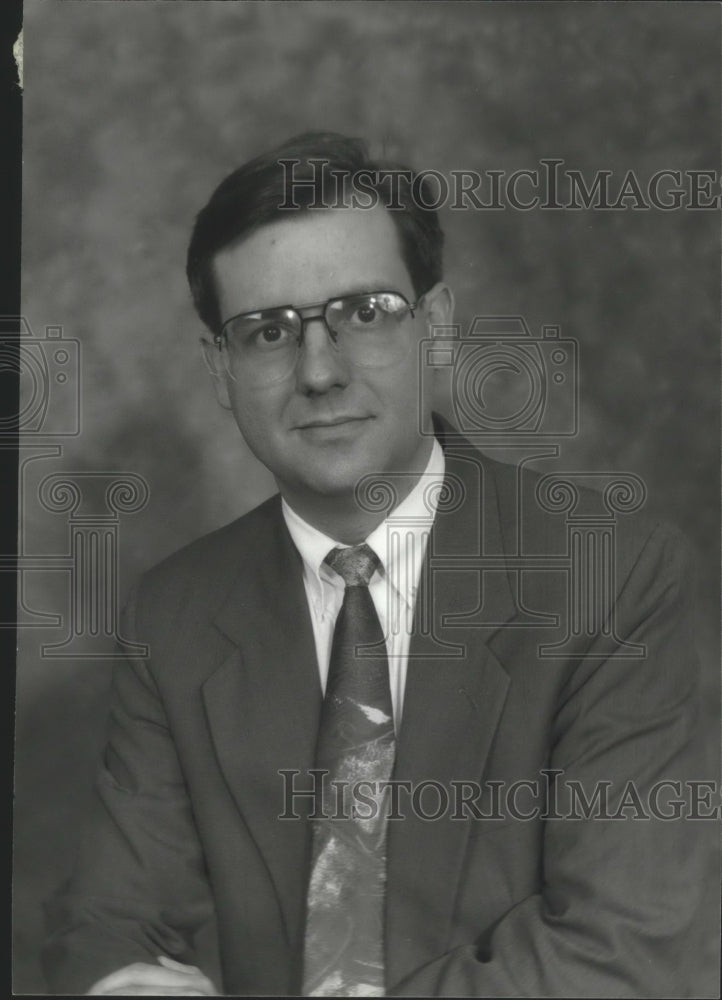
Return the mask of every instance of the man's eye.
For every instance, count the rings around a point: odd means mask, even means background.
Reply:
[[[353,319],[361,323],[366,324],[374,322],[378,317],[378,311],[376,306],[370,303],[365,303],[356,308]]]
[[[377,327],[383,324],[390,314],[382,301],[376,300],[358,303],[350,307],[347,313],[348,321],[352,326],[361,327]]]
[[[251,342],[253,347],[263,350],[277,348],[288,345],[294,335],[286,328],[277,324],[269,324],[255,331]]]

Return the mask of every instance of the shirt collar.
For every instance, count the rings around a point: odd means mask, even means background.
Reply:
[[[412,608],[428,535],[434,521],[441,486],[444,478],[445,466],[444,455],[438,440],[434,439],[432,451],[426,468],[408,495],[369,536],[366,540],[376,553],[385,569],[389,581],[406,604]]]
[[[297,514],[283,497],[282,502],[282,512],[291,537],[303,560],[305,578],[311,589],[314,602],[321,606],[324,602],[323,581],[332,575],[326,568],[322,568],[323,561],[331,549],[341,544],[311,525]]]
[[[426,468],[408,495],[365,540],[376,553],[381,563],[377,572],[387,576],[389,582],[408,606],[412,607],[428,534],[433,523],[438,503],[438,498],[445,471],[445,461],[441,446],[435,437]],[[284,498],[282,502],[282,512],[291,537],[303,560],[305,577],[315,602],[324,606],[324,582],[338,587],[340,578],[322,563],[329,551],[336,546],[347,547],[311,525],[297,514]]]

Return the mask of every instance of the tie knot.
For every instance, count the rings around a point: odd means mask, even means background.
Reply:
[[[331,550],[323,561],[334,570],[343,579],[346,586],[368,586],[370,580],[380,561],[377,555],[369,545],[363,543],[356,546],[344,548],[338,547]]]

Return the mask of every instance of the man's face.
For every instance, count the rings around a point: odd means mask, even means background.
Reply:
[[[322,319],[308,320],[294,371],[279,381],[264,385],[243,372],[228,381],[229,399],[238,425],[251,450],[274,475],[282,491],[288,498],[351,495],[358,480],[368,473],[424,471],[430,448],[430,438],[419,433],[419,420],[429,429],[432,391],[430,371],[419,373],[419,341],[429,335],[429,322],[450,323],[452,299],[446,287],[438,284],[412,318],[409,313],[395,332],[403,346],[384,367],[363,368],[352,365],[334,345]],[[398,291],[412,304],[415,300],[413,284],[401,255],[396,228],[385,208],[366,209],[338,209],[307,212],[264,226],[239,243],[218,253],[213,263],[222,321],[243,312],[285,305],[301,307],[346,294],[363,291]]]

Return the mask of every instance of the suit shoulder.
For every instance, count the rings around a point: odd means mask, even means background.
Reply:
[[[576,470],[547,472],[490,458],[484,454],[484,467],[493,479],[497,491],[500,517],[505,534],[515,537],[519,525],[528,538],[552,545],[552,550],[575,520],[581,525],[602,527],[605,523],[613,527],[620,578],[632,569],[643,555],[648,558],[658,552],[666,562],[688,563],[691,559],[691,546],[683,532],[674,524],[653,516],[643,509],[646,497],[634,480],[612,473],[595,475],[599,485],[585,472]]]
[[[258,506],[232,522],[196,539],[167,557],[147,571],[140,580],[137,589],[143,600],[154,602],[159,599],[167,602],[191,591],[197,594],[203,592],[211,600],[215,592],[224,590],[236,575],[240,567],[250,559],[262,557],[264,546],[278,529],[281,512],[280,496],[276,494]]]

